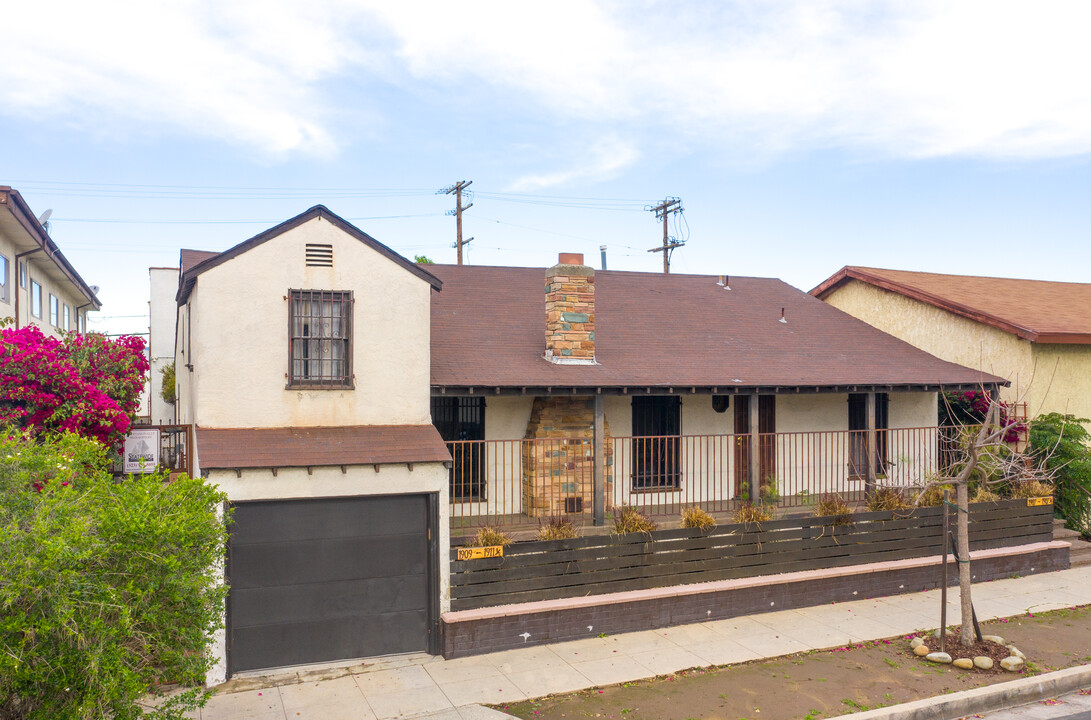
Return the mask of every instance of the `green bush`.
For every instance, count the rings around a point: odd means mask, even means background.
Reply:
[[[225,520],[216,515],[226,496],[200,480],[183,477],[167,483],[162,475],[148,474],[115,481],[106,470],[106,452],[100,444],[71,435],[30,440],[12,431],[0,433],[0,616],[0,717],[11,720],[173,717],[202,704],[208,693],[196,688],[186,690],[152,710],[137,703],[165,684],[199,685],[211,663],[209,644],[212,632],[220,627],[226,590],[215,576],[226,542]]]
[[[1068,526],[1086,535],[1091,535],[1091,446],[1091,436],[1082,423],[1089,423],[1087,419],[1056,413],[1039,415],[1030,424],[1027,451],[1037,463],[1042,463],[1054,473],[1054,494],[1055,510],[1066,519]]]

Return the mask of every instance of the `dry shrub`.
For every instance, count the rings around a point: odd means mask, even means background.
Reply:
[[[901,491],[892,487],[880,487],[873,491],[867,501],[867,508],[871,511],[897,511],[910,508],[911,506]]]
[[[468,545],[475,547],[506,546],[512,542],[512,538],[504,532],[496,528],[488,526],[485,526],[480,528]]]
[[[748,523],[769,521],[773,519],[773,511],[771,507],[763,505],[757,505],[747,502],[742,504],[735,510],[734,519],[735,523]]]
[[[683,509],[681,516],[683,528],[696,528],[704,530],[710,529],[716,526],[716,521],[711,515],[699,507],[694,506],[689,508]]]
[[[974,503],[991,502],[996,502],[1002,499],[1001,496],[994,492],[984,485],[979,485],[970,499],[970,502]]]
[[[615,510],[613,516],[614,526],[613,533],[620,534],[638,532],[649,533],[657,529],[657,524],[650,519],[635,508],[628,506],[623,506]]]
[[[1054,488],[1050,485],[1036,480],[1030,480],[1022,483],[1013,483],[1011,487],[1011,498],[1053,497]]]
[[[916,502],[917,507],[932,507],[942,505],[944,498],[944,489],[948,490],[952,499],[954,496],[954,489],[952,486],[940,485],[929,485],[920,495]]]
[[[537,536],[539,540],[555,540],[572,539],[578,537],[578,530],[572,518],[567,515],[554,515],[548,517],[544,524],[540,524]]]
[[[833,517],[833,525],[847,525],[853,522],[851,517],[853,510],[840,494],[826,494],[821,497],[818,502],[814,511],[813,515],[817,517]]]

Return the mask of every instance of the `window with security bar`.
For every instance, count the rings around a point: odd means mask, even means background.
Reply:
[[[290,305],[289,333],[290,337],[290,364],[289,387],[351,388],[353,383],[351,349],[351,323],[353,299],[351,291],[290,290]]]

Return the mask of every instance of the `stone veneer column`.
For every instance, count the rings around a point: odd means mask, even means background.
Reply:
[[[594,303],[594,270],[583,264],[583,255],[576,253],[560,253],[558,264],[548,269],[545,274],[546,343],[544,357],[552,362],[560,364],[595,364]]]
[[[594,398],[585,396],[535,397],[525,436],[522,451],[524,513],[533,517],[579,513],[591,514],[594,500],[594,465],[593,442]],[[613,443],[609,435],[608,423],[604,422],[606,470],[604,487],[606,499],[612,496],[613,460]]]

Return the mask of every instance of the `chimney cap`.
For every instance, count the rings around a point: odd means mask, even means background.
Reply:
[[[558,265],[584,265],[584,257],[582,253],[559,253],[558,260]]]

